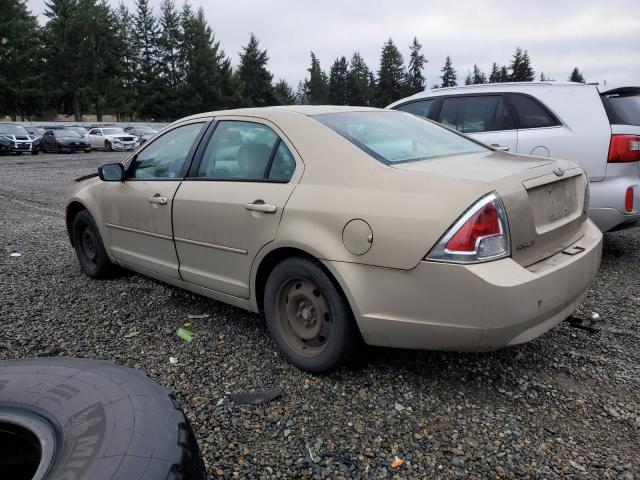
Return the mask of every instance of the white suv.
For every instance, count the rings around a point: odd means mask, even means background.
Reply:
[[[640,87],[610,87],[568,82],[521,82],[478,85],[427,90],[396,102],[387,107],[427,117],[474,138],[496,149],[520,154],[573,160],[587,170],[591,188],[590,216],[603,232],[635,226],[640,220]]]

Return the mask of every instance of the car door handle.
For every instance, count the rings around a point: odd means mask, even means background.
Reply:
[[[261,201],[256,201],[253,203],[248,203],[244,205],[247,210],[267,213],[275,213],[277,209],[276,205],[271,204],[267,204]]]
[[[491,148],[492,147],[497,150],[502,151],[509,151],[509,147],[507,146],[505,146],[494,143],[495,144],[491,144]]]
[[[168,201],[166,197],[162,197],[162,196],[157,195],[152,197],[151,197],[148,199],[150,203],[154,204],[165,205],[166,205]]]

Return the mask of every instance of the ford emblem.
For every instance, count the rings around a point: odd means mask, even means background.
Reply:
[[[562,168],[557,168],[553,170],[553,172],[556,176],[560,177],[564,176],[565,172],[566,171]]]

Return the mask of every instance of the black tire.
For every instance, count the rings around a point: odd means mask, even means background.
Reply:
[[[31,153],[31,155],[38,155],[40,153],[39,150],[32,150]]]
[[[59,154],[61,151],[61,147],[57,142],[55,145],[54,153]]]
[[[105,361],[67,358],[36,358],[0,362],[0,444],[11,447],[0,452],[0,478],[67,479],[196,480],[205,479],[204,467],[192,428],[172,395],[141,372]],[[36,470],[36,476],[27,474]]]
[[[113,151],[112,143],[108,140],[105,140],[105,150],[108,151]]]
[[[91,149],[87,149],[83,152],[88,153],[92,152],[91,151]]]
[[[79,263],[85,274],[92,278],[100,279],[105,278],[110,278],[118,273],[118,267],[111,262],[105,249],[97,225],[87,210],[81,210],[75,217],[73,221],[72,233],[73,243]]]
[[[303,370],[315,373],[326,373],[337,369],[353,360],[363,348],[363,342],[349,305],[344,295],[319,263],[302,257],[293,257],[283,261],[274,268],[266,282],[264,297],[264,310],[268,328],[276,344],[284,356],[292,363]],[[305,305],[306,298],[310,298],[312,302],[321,300],[319,306],[310,305],[313,312],[325,309],[322,315],[305,315],[304,319],[316,321],[308,328],[305,320],[300,317],[300,305]],[[298,297],[291,297],[291,306],[289,292],[294,291],[300,285],[308,286],[313,295]],[[307,328],[314,332],[308,335],[297,335],[297,331]],[[291,310],[299,311],[296,318],[286,312]],[[293,324],[298,321],[305,322],[304,326]],[[319,328],[316,322],[321,322],[323,326]]]

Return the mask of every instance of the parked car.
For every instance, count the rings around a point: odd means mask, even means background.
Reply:
[[[34,138],[30,137],[26,129],[20,125],[9,123],[0,123],[0,154],[9,153],[19,155],[23,153],[30,153],[36,155],[40,152],[36,150],[32,150],[32,145]]]
[[[78,151],[91,152],[90,142],[82,137],[82,135],[72,130],[64,129],[56,129],[54,130],[47,130],[40,139],[40,150],[44,152],[50,152],[60,153],[65,152],[70,153]]]
[[[138,147],[139,143],[137,137],[126,133],[122,129],[113,127],[107,127],[103,128],[92,128],[88,133],[88,139],[92,148],[99,149],[103,149],[108,151],[112,151],[116,150],[121,151],[132,150]]]
[[[124,131],[132,135],[136,136],[139,140],[141,145],[154,136],[158,131],[150,127],[138,126],[139,127],[134,126],[130,126],[125,128],[124,127]]]
[[[72,130],[80,134],[83,138],[87,138],[88,136],[88,131],[89,130],[84,127],[80,126],[66,126],[67,129]]]
[[[602,234],[587,217],[588,183],[584,170],[572,162],[505,154],[432,122],[402,112],[354,107],[293,106],[224,111],[191,116],[172,124],[123,162],[101,166],[97,175],[81,178],[71,187],[65,210],[68,231],[83,271],[92,278],[109,277],[119,265],[184,288],[265,315],[272,338],[286,357],[302,369],[317,372],[333,370],[357,354],[362,343],[392,347],[482,351],[522,343],[537,337],[571,315],[583,299],[600,263]]]
[[[640,220],[640,146],[640,87],[611,87],[568,82],[522,82],[490,84],[428,90],[398,101],[387,107],[412,113],[429,118],[470,136],[494,148],[520,154],[573,160],[587,171],[591,184],[590,216],[602,231],[606,231],[636,226]]]
[[[39,138],[43,135],[46,130],[44,128],[31,126],[24,127],[27,131],[29,136],[34,139],[34,140]]]

